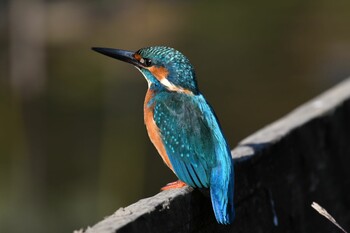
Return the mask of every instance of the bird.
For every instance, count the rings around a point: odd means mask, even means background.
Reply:
[[[199,90],[194,68],[187,57],[173,48],[164,46],[143,47],[135,52],[121,49],[97,47],[91,47],[94,51],[133,65],[140,71],[147,81],[148,87],[144,103],[144,120],[149,137],[166,165],[175,173],[179,180],[166,185],[162,190],[179,188],[187,185],[196,188],[210,190],[211,201],[215,217],[218,223],[226,225],[232,223],[235,217],[234,198],[234,166],[229,147],[218,120],[212,108]]]

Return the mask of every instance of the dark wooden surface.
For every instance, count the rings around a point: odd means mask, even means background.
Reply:
[[[341,232],[309,206],[314,200],[327,209],[345,229],[350,230],[350,78],[320,96],[303,105],[284,117],[259,131],[242,141],[232,152],[235,162],[236,175],[235,196],[237,218],[231,226],[223,226],[216,223],[212,210],[210,200],[207,193],[187,187],[182,189],[165,191],[149,198],[143,199],[126,208],[122,208],[92,227],[88,227],[84,232],[91,233],[109,233],[116,232],[120,233],[137,232],[151,233],[184,232],[276,232]]]

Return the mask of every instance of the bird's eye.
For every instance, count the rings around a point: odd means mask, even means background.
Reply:
[[[151,59],[145,58],[141,58],[139,61],[141,64],[147,67],[151,66],[152,64],[152,63]]]
[[[151,59],[145,59],[145,65],[147,66],[151,66],[152,64],[152,63]]]

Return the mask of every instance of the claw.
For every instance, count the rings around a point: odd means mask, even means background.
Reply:
[[[161,188],[161,191],[172,189],[181,188],[187,185],[186,184],[186,183],[183,182],[179,180],[174,182],[169,183],[165,186]]]

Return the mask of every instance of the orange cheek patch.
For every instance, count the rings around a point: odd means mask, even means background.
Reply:
[[[163,67],[152,66],[148,68],[148,69],[154,76],[155,77],[160,81],[165,78],[167,78],[167,77],[169,73],[167,69]]]

